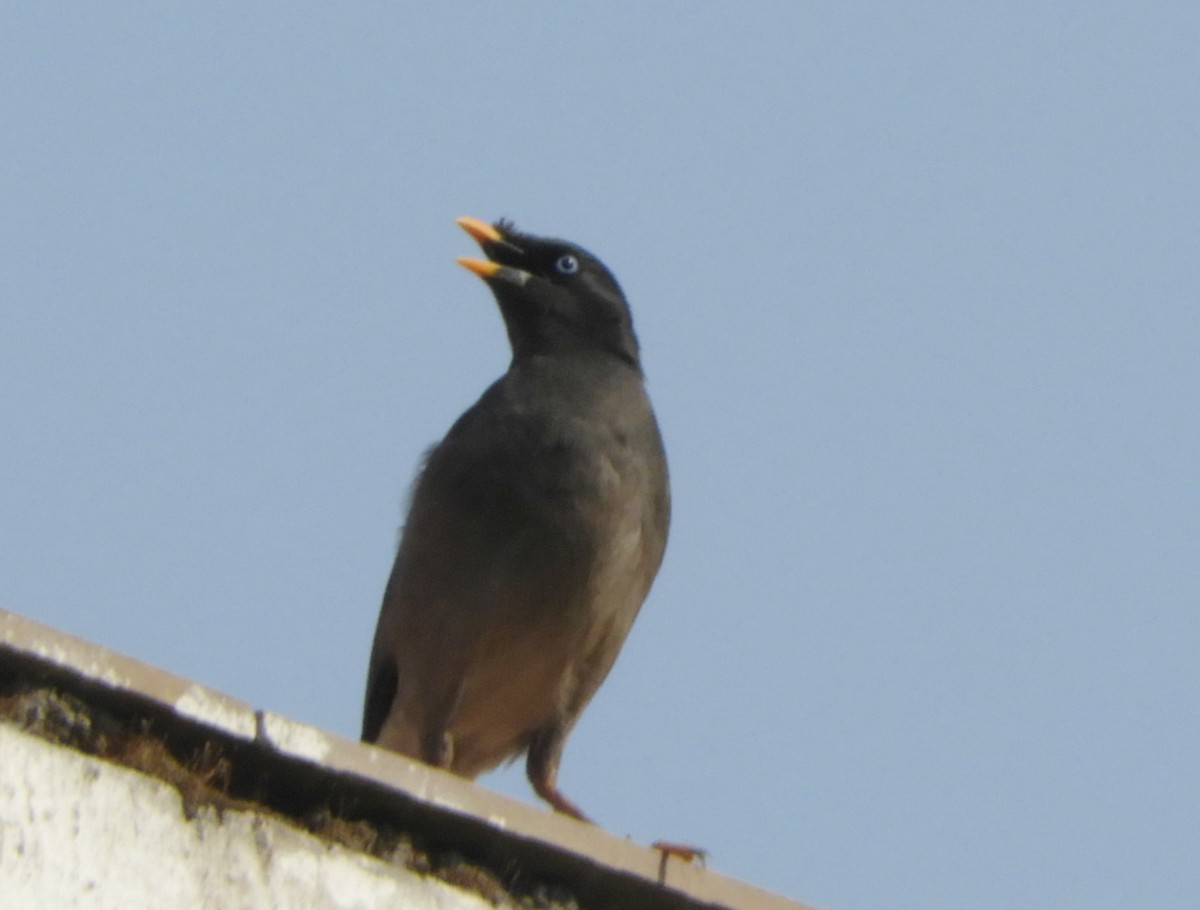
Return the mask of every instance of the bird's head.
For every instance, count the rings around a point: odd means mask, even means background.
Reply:
[[[616,279],[596,257],[572,243],[519,233],[511,222],[502,220],[492,225],[470,217],[462,217],[456,222],[478,242],[487,260],[461,257],[458,262],[482,278],[492,289],[504,318],[515,361],[534,355],[579,352],[607,353],[640,370],[638,344],[633,330],[630,310]]]

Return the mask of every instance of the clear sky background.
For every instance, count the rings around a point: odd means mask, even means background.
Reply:
[[[673,472],[674,522],[665,565],[622,656],[566,749],[563,789],[612,832],[705,845],[714,869],[834,910],[1142,907],[1195,908],[1200,883],[1200,4],[1010,3],[542,4],[6,3],[0,30],[0,605],[339,734],[357,736],[368,648],[418,457],[508,364],[506,337],[487,287],[452,261],[476,249],[452,219],[467,214],[577,241],[605,259],[629,295]],[[519,765],[481,783],[532,800]]]

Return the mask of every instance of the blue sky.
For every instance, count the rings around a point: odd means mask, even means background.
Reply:
[[[465,213],[580,242],[606,260],[629,295],[673,474],[674,522],[665,565],[622,656],[566,749],[562,788],[614,833],[707,846],[714,869],[832,910],[1113,906],[1192,907],[1200,890],[1200,420],[1200,7],[1192,4],[877,4],[342,4],[10,4],[0,16],[0,423],[0,605],[345,736],[357,735],[369,641],[418,457],[508,364],[503,326],[485,287],[452,260],[475,249],[452,219]],[[531,800],[519,766],[482,779],[485,785]]]

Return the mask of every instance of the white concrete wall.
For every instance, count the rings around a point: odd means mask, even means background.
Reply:
[[[481,897],[326,842],[272,818],[248,812],[203,808],[191,821],[185,817],[179,792],[165,782],[51,743],[0,722],[0,910],[176,910],[242,908],[249,910],[372,910],[376,908],[427,910],[492,910]]]

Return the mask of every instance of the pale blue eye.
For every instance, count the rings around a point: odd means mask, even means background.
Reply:
[[[570,254],[564,254],[558,258],[555,264],[556,270],[563,275],[572,275],[578,272],[579,268],[579,263],[576,257]]]

